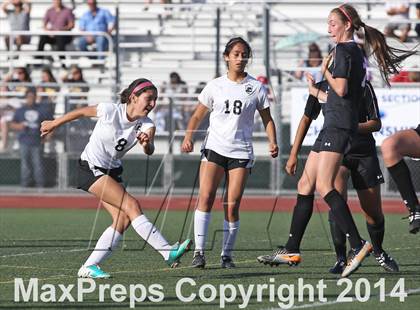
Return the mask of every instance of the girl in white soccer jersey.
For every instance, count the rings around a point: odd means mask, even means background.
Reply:
[[[210,123],[207,136],[202,149],[202,160],[200,168],[200,183],[199,200],[194,220],[195,250],[192,267],[205,268],[204,248],[210,220],[210,214],[218,186],[222,178],[226,173],[226,190],[224,201],[225,218],[223,228],[224,233],[221,257],[221,268],[230,268],[235,267],[231,254],[239,227],[239,207],[246,181],[254,160],[252,144],[252,132],[255,111],[258,110],[266,130],[269,141],[269,153],[274,159],[278,154],[278,148],[276,139],[275,126],[270,114],[269,104],[266,91],[263,85],[244,71],[252,52],[248,43],[238,36],[227,43],[223,54],[228,68],[227,74],[210,81],[199,95],[199,103],[189,122],[187,130],[182,146],[182,152],[191,152],[193,148],[193,134],[206,114],[210,111]]]
[[[109,274],[100,269],[98,265],[108,257],[116,247],[124,232],[131,224],[136,232],[163,256],[164,260],[172,267],[177,265],[181,256],[189,249],[191,243],[188,239],[179,245],[171,246],[143,213],[139,203],[134,197],[127,193],[122,183],[121,175],[123,170],[121,164],[121,158],[133,147],[139,142],[145,154],[150,155],[154,153],[154,142],[155,126],[153,122],[147,115],[155,107],[157,96],[157,89],[148,79],[137,79],[121,93],[121,104],[103,103],[74,110],[52,121],[44,121],[41,126],[41,136],[45,136],[63,124],[82,117],[99,117],[96,125],[78,163],[78,188],[91,193],[101,200],[104,207],[110,214],[113,221],[112,225],[105,230],[99,239],[94,250],[87,260],[79,270],[78,276],[92,278],[109,278]]]

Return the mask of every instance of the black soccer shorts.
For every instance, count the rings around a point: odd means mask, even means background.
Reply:
[[[110,169],[94,166],[93,169],[103,173],[99,175],[95,175],[94,171],[90,167],[88,162],[83,160],[79,159],[77,165],[77,188],[88,192],[90,187],[101,177],[105,175],[108,175],[112,178],[119,183],[123,182],[121,176],[123,169],[121,166],[117,168]]]
[[[226,170],[226,171],[231,170],[237,168],[252,168],[253,164],[253,160],[249,159],[242,159],[232,158],[221,155],[210,149],[203,149],[202,152],[202,156],[201,160],[203,161],[207,161],[212,162],[220,166]]]
[[[348,154],[344,156],[342,164],[345,167],[350,170],[352,182],[354,189],[359,190],[363,190],[374,187],[380,184],[384,183],[384,180],[377,155],[373,154],[368,156],[354,156]]]

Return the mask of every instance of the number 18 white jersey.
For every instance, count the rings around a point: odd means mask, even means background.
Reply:
[[[97,107],[97,114],[98,120],[87,144],[81,156],[81,160],[86,160],[90,165],[100,167],[107,169],[121,167],[121,159],[138,141],[137,136],[140,132],[144,132],[148,129],[155,126],[152,120],[146,116],[131,122],[127,118],[126,110],[127,104],[100,103]]]
[[[268,108],[269,104],[265,87],[259,81],[248,75],[240,82],[234,82],[224,75],[209,82],[200,94],[198,98],[200,103],[209,108],[210,112],[210,123],[206,139],[202,147],[210,149],[221,155],[232,158],[247,159],[254,159],[252,143],[252,135],[254,123],[254,115],[256,110],[262,110]]]

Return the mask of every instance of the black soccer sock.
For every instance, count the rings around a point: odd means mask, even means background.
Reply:
[[[331,209],[329,212],[329,219],[330,229],[334,246],[336,254],[337,260],[345,260],[346,258],[346,237],[345,233],[341,230],[333,216]]]
[[[382,220],[379,224],[372,225],[367,222],[366,223],[368,232],[370,236],[370,238],[372,242],[373,250],[375,254],[379,254],[383,252],[382,243],[383,243],[385,226],[384,225],[384,219],[382,219]]]
[[[398,189],[407,207],[410,211],[414,211],[415,207],[419,204],[418,198],[417,198],[411,178],[410,172],[407,165],[403,159],[393,166],[387,168],[397,186]]]
[[[349,240],[350,244],[353,249],[361,247],[362,241],[348,206],[346,202],[343,197],[339,194],[337,190],[333,189],[326,195],[325,195],[324,199],[329,206],[336,221],[339,226],[342,230],[347,236]]]
[[[312,215],[313,211],[313,207],[314,195],[303,195],[297,194],[297,202],[293,212],[292,220],[290,228],[289,238],[285,246],[287,250],[292,251],[299,251],[301,241],[308,223]]]

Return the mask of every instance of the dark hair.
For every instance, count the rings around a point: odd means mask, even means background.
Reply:
[[[41,71],[46,73],[48,76],[50,81],[49,82],[57,83],[56,82],[56,80],[50,68],[48,67],[43,67]]]
[[[77,65],[73,65],[70,67],[70,71],[75,70],[79,72],[80,76],[80,81],[84,81],[83,73],[82,69],[78,66]],[[74,78],[73,79],[74,81]]]
[[[248,60],[249,59],[251,59],[253,55],[252,50],[248,42],[246,41],[241,37],[234,37],[228,41],[225,47],[225,49],[223,53],[224,56],[228,56],[231,51],[235,45],[239,43],[244,45],[247,51]]]
[[[130,97],[132,93],[132,92],[139,84],[147,82],[152,82],[149,80],[144,78],[140,78],[133,81],[129,86],[129,87],[123,90],[120,95],[120,102],[123,104],[128,104],[130,101]],[[156,94],[158,93],[157,88],[153,85],[142,88],[133,95],[140,96],[141,92],[142,93],[148,90],[152,90],[156,92]]]
[[[24,77],[25,75],[24,80],[26,82],[32,82],[30,75],[28,71],[25,67],[17,67],[14,69],[18,70],[22,70],[24,73]]]
[[[37,92],[35,87],[27,87],[24,94],[25,97],[29,94],[31,93],[35,95],[36,97]]]
[[[344,4],[339,7],[333,9],[331,12],[337,14],[343,22],[350,22],[353,31],[363,28],[365,35],[365,43],[363,47],[365,55],[369,56],[373,55],[379,66],[382,78],[389,86],[388,75],[398,73],[401,66],[401,62],[410,56],[417,53],[415,50],[409,51],[388,46],[384,34],[375,28],[367,25],[363,23],[358,13],[354,7],[348,4]]]

